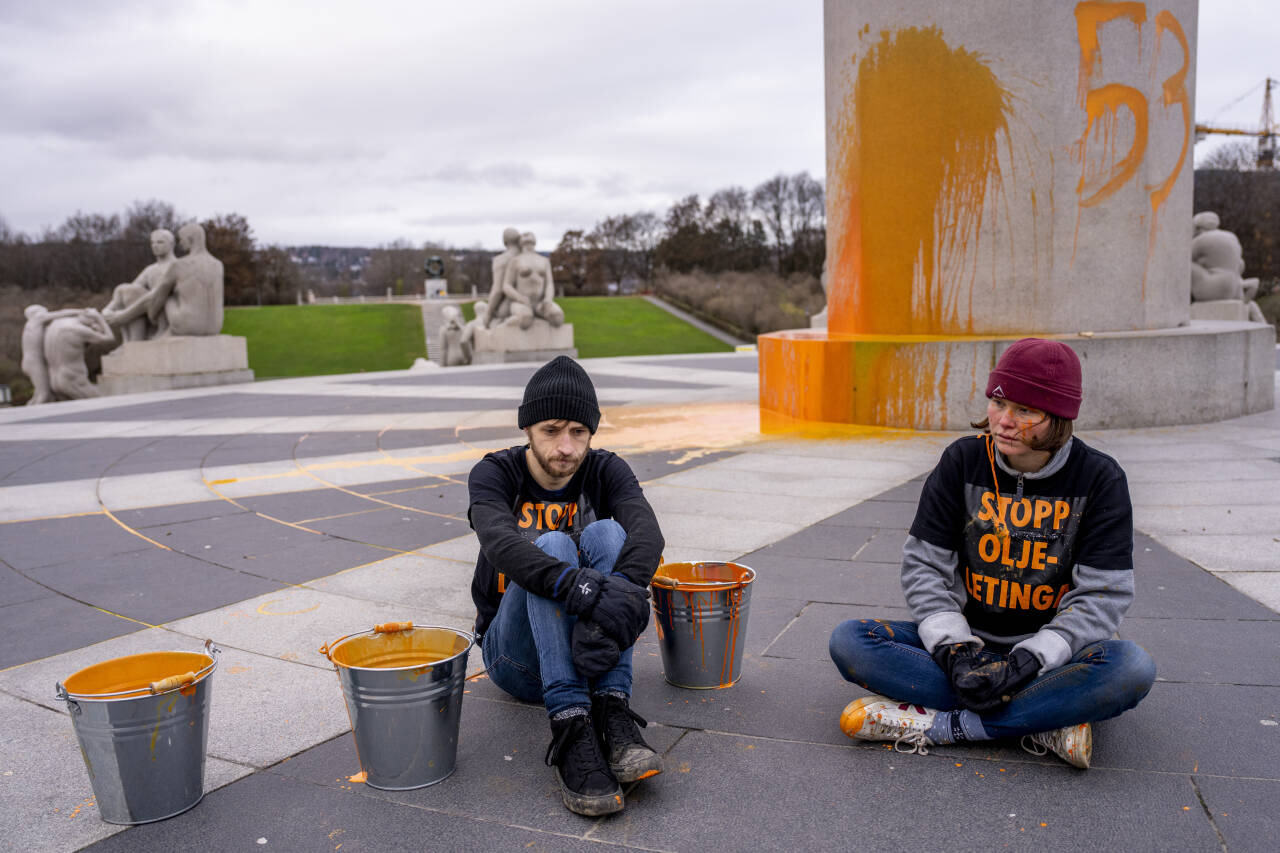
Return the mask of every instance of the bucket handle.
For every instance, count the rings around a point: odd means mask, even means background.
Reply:
[[[371,633],[388,633],[411,630],[415,627],[411,620],[407,621],[380,623],[371,628]],[[333,642],[322,644],[317,651],[332,662],[331,651],[347,639],[369,632],[357,632],[339,638]]]
[[[110,693],[92,694],[91,698],[96,699],[126,696],[135,696],[147,689],[153,695],[177,688],[193,682],[212,672],[217,666],[222,650],[214,645],[210,637],[204,641],[205,652],[211,659],[211,663],[194,673],[190,672],[151,683],[147,687]],[[65,701],[73,713],[79,713],[79,707],[61,682],[57,682],[55,686],[56,697]]]

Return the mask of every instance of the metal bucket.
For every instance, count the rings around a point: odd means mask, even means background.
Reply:
[[[652,581],[653,604],[665,679],[675,686],[699,689],[730,687],[740,678],[751,585],[756,573],[752,569],[735,563],[717,562],[660,564]]]
[[[412,622],[383,623],[368,631],[343,637],[319,649],[335,665],[350,720],[358,757],[367,785],[384,790],[407,790],[435,784],[450,775],[455,768],[457,744],[468,654],[475,641],[471,634],[450,628],[429,626],[414,627]]]
[[[57,695],[67,704],[102,820],[115,824],[139,824],[162,820],[193,808],[202,798],[211,683],[220,650],[206,640],[204,653],[180,652],[152,652],[116,658],[80,670],[56,685]]]

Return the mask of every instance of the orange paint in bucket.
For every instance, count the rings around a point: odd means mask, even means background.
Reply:
[[[751,584],[756,576],[754,570],[736,563],[707,561],[668,563],[660,565],[652,581],[653,604],[666,680],[673,685],[696,689],[722,688],[733,685],[740,677]]]
[[[116,658],[84,668],[57,685],[57,694],[66,702],[102,820],[117,824],[139,824],[165,819],[190,809],[202,799],[211,681],[219,652],[206,640],[206,653],[154,652]]]

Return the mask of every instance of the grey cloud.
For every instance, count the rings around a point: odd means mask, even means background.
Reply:
[[[466,164],[457,163],[444,166],[434,171],[414,176],[411,180],[432,183],[475,184],[499,187],[524,187],[535,180],[535,172],[530,164],[522,162],[508,162],[477,167]]]

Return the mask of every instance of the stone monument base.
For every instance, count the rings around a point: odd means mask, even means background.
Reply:
[[[759,398],[763,431],[784,431],[809,423],[856,424],[927,430],[965,430],[984,415],[986,378],[1005,348],[1023,335],[1005,337],[838,335],[816,330],[789,330],[759,336]],[[1193,321],[1188,326],[1160,330],[1098,333],[1088,336],[1044,335],[1067,342],[1082,359],[1084,400],[1077,426],[1085,429],[1142,427],[1213,422],[1275,408],[1275,332],[1270,325],[1249,322]]]
[[[488,329],[476,328],[474,334],[472,364],[489,364],[515,362],[545,362],[559,355],[566,355],[572,358],[578,357],[574,343],[573,324],[566,323],[556,328],[544,321],[536,321],[527,329],[523,330],[513,326],[498,326]]]
[[[116,395],[136,392],[201,387],[254,381],[253,371],[248,367],[246,339],[238,336],[218,335],[214,336],[175,336],[143,341],[128,342],[101,358],[102,371],[96,383],[103,395]]]
[[[1232,299],[1225,299],[1195,302],[1191,302],[1190,315],[1193,320],[1244,321],[1249,320],[1249,303],[1244,301]]]

